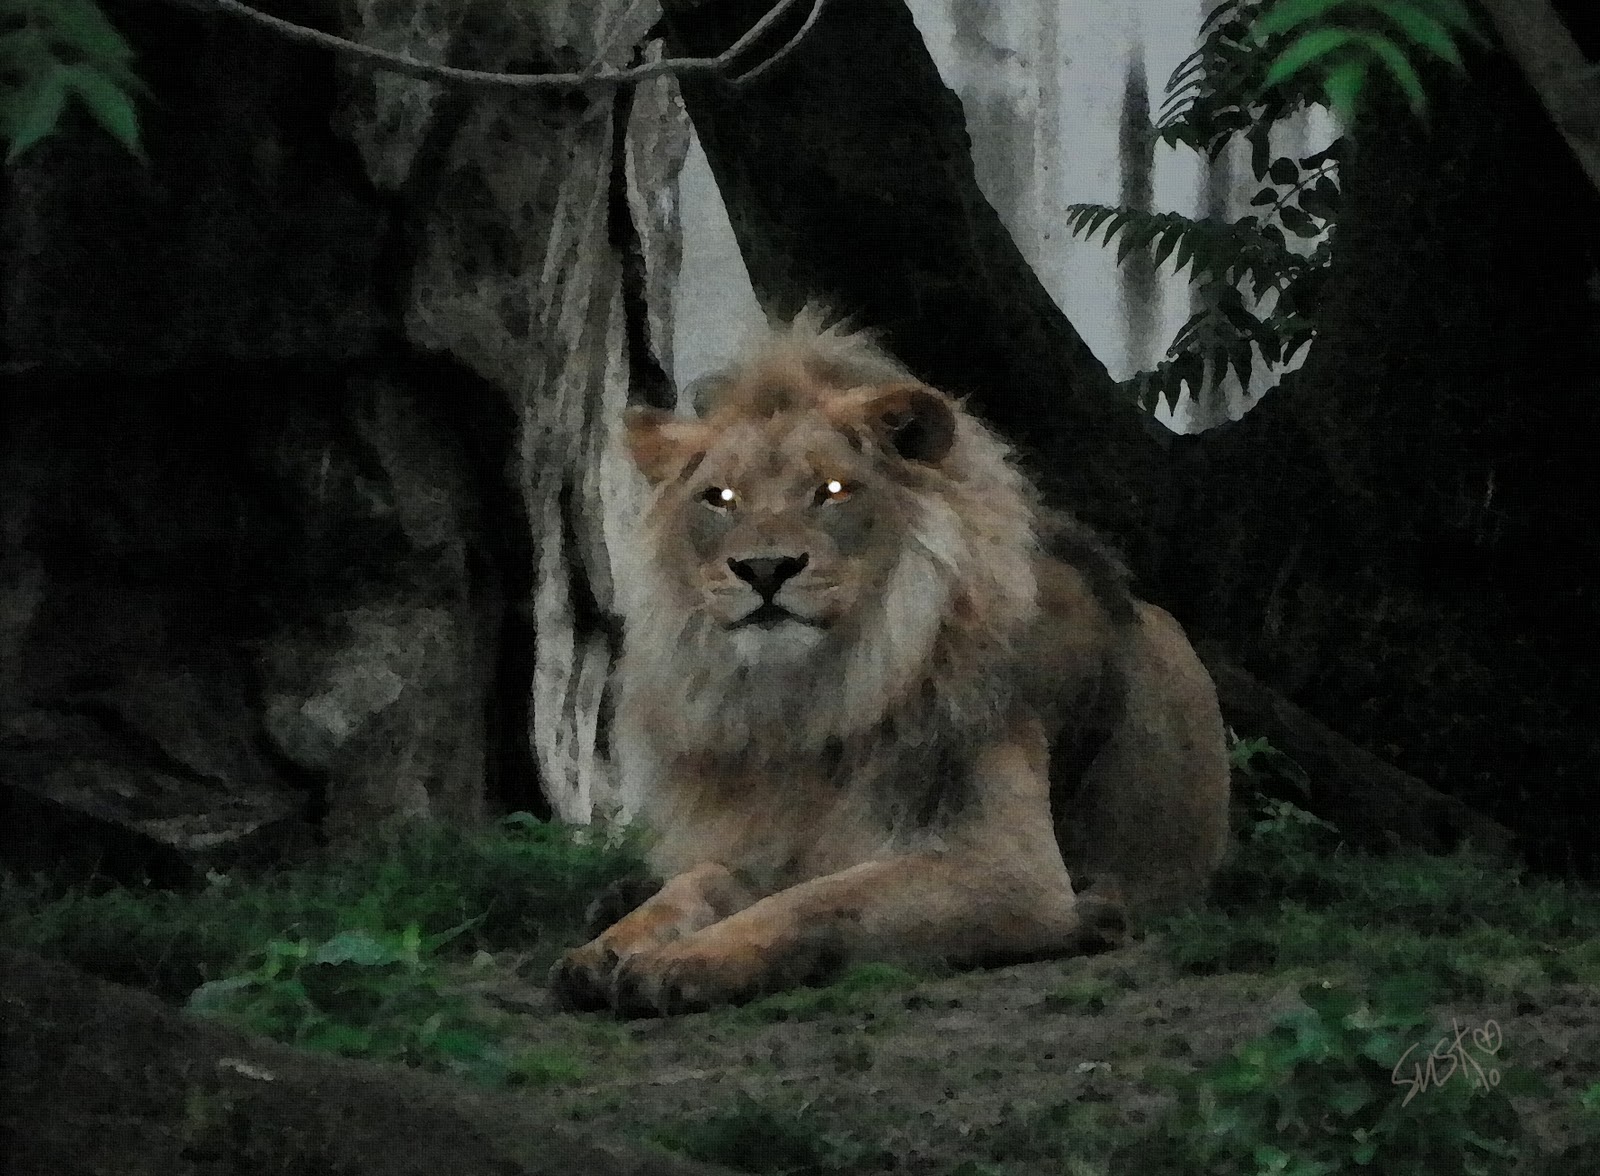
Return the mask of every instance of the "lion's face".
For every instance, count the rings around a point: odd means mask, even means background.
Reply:
[[[900,730],[985,727],[1000,712],[1018,639],[1038,615],[1034,499],[1003,442],[946,393],[924,386],[862,335],[822,329],[811,319],[774,334],[758,351],[707,379],[692,419],[635,407],[624,415],[626,449],[653,492],[632,541],[616,549],[624,638],[618,670],[619,745],[646,776],[653,757],[674,754],[767,758],[775,763],[854,737],[901,711]]]
[[[813,391],[771,415],[731,413],[700,423],[637,410],[629,419],[629,445],[641,469],[660,487],[648,530],[656,536],[658,565],[675,581],[680,605],[723,634],[742,661],[800,657],[836,636],[841,643],[859,638],[848,624],[884,593],[897,568],[914,511],[906,483],[942,456],[953,427],[946,398],[920,386],[901,384],[884,387]]]

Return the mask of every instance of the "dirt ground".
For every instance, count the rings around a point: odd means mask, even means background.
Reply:
[[[744,1107],[754,1112],[750,1131],[722,1144],[721,1162],[760,1171],[888,1171],[967,1174],[1104,1171],[1074,1163],[1105,1155],[1108,1143],[1135,1135],[1168,1101],[1157,1072],[1215,1061],[1298,1003],[1297,989],[1320,974],[1179,976],[1151,940],[1108,955],[956,975],[901,987],[822,997],[815,989],[744,1009],[625,1023],[601,1014],[553,1014],[541,986],[488,972],[472,984],[483,998],[516,1018],[518,1032],[539,1049],[578,1059],[582,1076],[527,1092],[553,1116],[606,1136],[670,1139],[694,1123]],[[1532,1069],[1569,1108],[1577,1091],[1600,1079],[1600,993],[1573,985],[1553,987],[1540,998],[1436,1008],[1441,1025],[1498,1023],[1504,1038],[1495,1063]],[[1516,1099],[1540,1149],[1554,1150],[1570,1142],[1571,1121],[1550,1111],[1553,1100]]]

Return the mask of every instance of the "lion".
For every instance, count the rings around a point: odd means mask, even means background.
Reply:
[[[867,333],[848,329],[809,309],[703,387],[697,419],[637,406],[624,416],[625,449],[652,490],[634,553],[639,569],[619,590],[624,631],[612,738],[626,787],[635,793],[660,891],[551,969],[557,1006],[646,1016],[702,1009],[821,979],[854,962],[996,964],[1100,951],[1123,943],[1136,917],[1201,899],[1226,850],[1230,773],[1214,684],[1175,620],[1131,593],[1125,568],[1079,523],[1046,510],[1005,443],[952,397],[919,381]]]

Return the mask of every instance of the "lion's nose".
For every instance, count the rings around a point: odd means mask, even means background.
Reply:
[[[786,582],[806,567],[810,561],[808,555],[802,554],[796,557],[761,557],[746,559],[728,559],[728,566],[735,576],[751,585],[765,600],[771,601]]]

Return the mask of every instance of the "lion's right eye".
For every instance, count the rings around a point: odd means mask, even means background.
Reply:
[[[737,494],[730,488],[713,486],[707,488],[701,492],[700,499],[703,503],[717,510],[732,510],[737,500]]]

